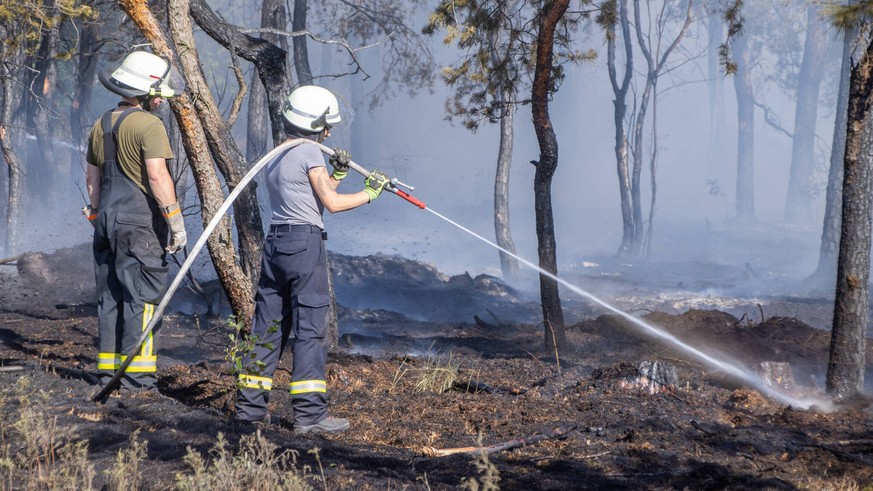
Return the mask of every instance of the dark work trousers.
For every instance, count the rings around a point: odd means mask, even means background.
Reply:
[[[168,228],[155,200],[140,189],[121,170],[116,157],[115,135],[123,120],[133,109],[127,109],[111,128],[110,112],[102,118],[104,153],[104,160],[99,209],[95,226],[93,246],[97,292],[99,335],[97,374],[104,382],[108,381],[139,340],[153,315],[155,308],[167,290],[168,267],[165,249],[167,242]],[[121,382],[123,388],[138,390],[152,387],[156,381],[156,351],[151,333],[127,368]]]
[[[293,355],[292,378],[290,387],[295,425],[302,426],[318,423],[327,416],[327,400],[325,374],[329,300],[326,255],[321,229],[308,225],[273,225],[270,229],[264,245],[260,278],[256,295],[256,306],[252,332],[256,343],[254,358],[246,357],[243,370],[239,375],[239,391],[236,407],[238,419],[254,421],[264,418],[275,371],[286,345],[289,341]]]

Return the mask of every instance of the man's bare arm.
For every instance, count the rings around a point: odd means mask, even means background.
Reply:
[[[369,202],[369,197],[364,190],[354,193],[346,194],[336,193],[336,187],[340,182],[330,177],[325,167],[317,167],[310,170],[308,174],[310,182],[316,194],[329,212],[334,213],[349,210],[365,204]]]
[[[160,207],[167,207],[177,202],[175,190],[175,185],[169,172],[166,159],[162,158],[145,159],[147,175],[148,174],[149,183],[152,193]]]
[[[100,195],[102,176],[102,169],[95,165],[86,162],[86,186],[92,209],[96,209],[99,208],[100,200]]]

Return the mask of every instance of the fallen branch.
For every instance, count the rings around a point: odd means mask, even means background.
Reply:
[[[475,379],[469,379],[465,381],[461,380],[456,380],[452,385],[451,389],[463,392],[471,393],[475,394],[476,393],[482,392],[490,394],[496,392],[496,390],[487,384]]]
[[[5,264],[9,263],[14,262],[20,259],[24,256],[24,254],[20,254],[18,255],[13,257],[2,259],[0,259],[0,264]]]
[[[538,434],[525,438],[520,438],[489,446],[452,448],[444,449],[438,449],[431,447],[424,447],[422,451],[426,456],[435,457],[441,457],[458,454],[475,455],[483,453],[488,455],[502,451],[521,447],[533,444],[549,439],[560,438],[578,427],[575,423],[555,427],[550,433]]]
[[[842,450],[831,445],[821,443],[817,444],[804,445],[808,447],[817,447],[828,451],[841,458],[851,461],[860,463],[869,466],[873,466],[873,461],[863,456]]]

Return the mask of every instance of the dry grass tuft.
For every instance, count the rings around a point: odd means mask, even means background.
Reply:
[[[436,355],[430,355],[424,361],[421,367],[416,369],[418,373],[418,380],[413,390],[417,393],[431,392],[438,393],[442,393],[452,388],[453,385],[459,375],[461,362],[451,353],[446,357],[440,357]]]
[[[77,439],[74,428],[65,433],[58,427],[56,417],[52,417],[43,409],[47,402],[47,395],[32,388],[30,377],[20,377],[13,388],[6,389],[0,392],[0,406],[3,416],[0,420],[0,468],[4,485],[11,489],[46,489],[80,491],[93,489],[94,467],[89,463],[87,441]]]
[[[229,448],[223,434],[219,433],[215,444],[208,459],[189,447],[184,460],[191,468],[193,474],[180,474],[176,476],[178,489],[185,490],[221,489],[231,491],[241,491],[253,489],[263,489],[296,491],[312,489],[306,481],[306,475],[295,468],[297,453],[292,450],[277,452],[278,447],[261,434],[260,429],[254,434],[241,437],[239,451],[235,456]]]

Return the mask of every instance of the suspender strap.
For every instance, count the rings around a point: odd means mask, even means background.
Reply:
[[[123,120],[134,111],[141,110],[137,108],[128,108],[123,111],[116,121],[114,125],[110,124],[113,111],[108,111],[101,117],[101,124],[103,132],[104,162],[111,160],[117,162],[117,138],[118,130]]]

